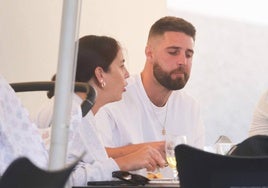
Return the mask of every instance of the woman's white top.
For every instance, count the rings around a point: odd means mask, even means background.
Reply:
[[[120,169],[119,168],[115,161],[111,158],[109,158],[95,128],[95,122],[93,113],[90,111],[81,121],[81,123],[74,128],[73,137],[69,143],[68,152],[67,157],[68,155],[67,161],[71,163],[74,161],[85,152],[86,152],[82,160],[76,168],[72,176],[73,185],[85,185],[89,181],[112,180],[112,172]]]
[[[107,155],[106,151],[98,133],[95,126],[95,118],[91,110],[83,119],[81,108],[82,99],[78,95],[74,94],[73,97],[70,128],[67,155],[67,163],[72,163],[84,153],[86,153],[75,169],[76,170],[72,173],[71,180],[71,185],[82,186],[86,186],[88,181],[112,180],[112,172],[120,169],[119,168],[115,161]],[[50,133],[53,110],[53,104],[54,100],[52,98],[49,103],[42,107],[40,111],[36,116],[35,121],[39,126],[43,136],[47,142],[47,146],[49,149],[50,141]]]

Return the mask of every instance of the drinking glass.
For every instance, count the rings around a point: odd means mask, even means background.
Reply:
[[[216,146],[216,153],[223,155],[227,155],[230,150],[231,150],[234,145],[233,143],[217,143]]]
[[[186,136],[184,135],[177,135],[167,134],[166,137],[166,142],[165,146],[166,154],[166,158],[170,168],[173,170],[173,179],[174,181],[178,181],[178,175],[177,166],[176,168],[177,162],[175,156],[175,147],[180,144],[186,144]]]

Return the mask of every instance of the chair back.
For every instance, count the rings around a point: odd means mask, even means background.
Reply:
[[[8,167],[4,173],[0,180],[0,188],[64,188],[65,185],[68,179],[70,174],[77,163],[77,162],[71,165],[66,168],[56,171],[46,171],[39,168],[32,163],[28,158],[22,157],[13,161]]]
[[[14,90],[15,92],[19,92],[38,91],[48,91],[47,95],[49,99],[50,98],[54,95],[55,81],[47,81],[43,82],[28,82],[14,83],[10,83],[10,85]],[[80,91],[81,92],[85,92],[87,95],[86,99],[82,102],[81,106],[82,114],[83,117],[88,113],[95,103],[96,97],[97,94],[95,89],[90,85],[87,83],[79,82],[75,82],[74,85],[74,91],[76,92]]]
[[[268,187],[268,157],[250,157],[228,156],[211,153],[186,145],[178,145],[175,149],[175,154],[177,162],[177,168],[179,173],[179,177],[181,188],[218,188],[259,187]]]
[[[235,146],[235,147],[229,154],[229,155],[238,156],[268,156],[268,136],[266,135],[258,135],[247,138],[243,141]]]

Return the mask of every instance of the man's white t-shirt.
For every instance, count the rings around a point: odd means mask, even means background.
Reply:
[[[100,132],[105,145],[111,147],[115,147],[144,142],[165,140],[165,135],[161,134],[164,126],[167,134],[171,134],[186,135],[188,144],[203,149],[204,145],[204,127],[200,115],[200,110],[199,105],[192,97],[182,90],[173,91],[162,111],[162,115],[157,114],[156,108],[147,96],[142,83],[140,74],[128,79],[127,91],[123,95],[123,99],[120,101],[108,104],[101,108],[95,116],[98,131]]]
[[[158,141],[165,140],[165,136],[162,133],[164,127],[166,134],[172,134],[185,135],[187,138],[187,144],[203,149],[204,147],[204,127],[200,117],[200,109],[198,103],[190,96],[185,92],[181,90],[173,91],[168,100],[165,106],[161,108],[154,106],[146,94],[141,80],[141,76],[137,75],[129,78],[128,81],[127,91],[123,95],[123,99],[120,101],[108,104],[101,108],[95,116],[97,128],[101,135],[105,146],[110,147],[117,147],[131,144],[135,144],[145,142]],[[168,167],[159,170],[164,178],[172,178],[172,170]],[[146,169],[135,172],[146,176]]]

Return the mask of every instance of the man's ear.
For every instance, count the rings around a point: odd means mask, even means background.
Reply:
[[[147,44],[146,48],[145,46],[145,51],[146,59],[150,61],[148,62],[152,62],[153,58],[154,58],[153,55],[153,46],[152,46],[149,44]]]
[[[145,54],[147,59],[152,59],[152,51],[150,46],[148,44],[145,48]]]

